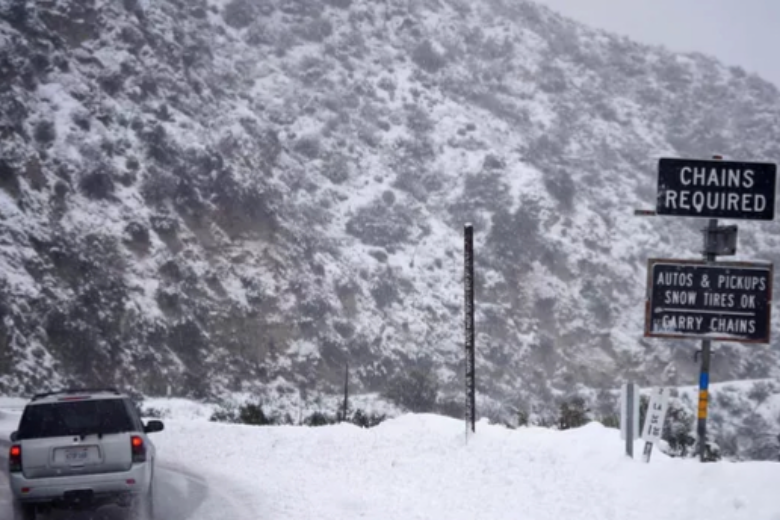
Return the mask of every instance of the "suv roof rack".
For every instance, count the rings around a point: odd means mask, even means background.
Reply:
[[[62,394],[91,393],[112,393],[118,395],[122,395],[116,388],[110,387],[103,387],[101,388],[82,388],[64,389],[36,394],[30,399],[33,401],[45,398],[50,396]]]

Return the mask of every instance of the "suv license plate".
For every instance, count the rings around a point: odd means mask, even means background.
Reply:
[[[89,453],[88,448],[71,448],[66,450],[65,457],[66,462],[71,463],[79,463],[87,461],[89,457]]]

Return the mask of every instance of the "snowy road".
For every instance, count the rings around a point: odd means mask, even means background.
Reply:
[[[187,473],[159,466],[156,480],[155,499],[158,518],[168,520],[206,520],[215,517],[200,515],[202,507],[209,497],[209,490],[205,481]],[[127,510],[114,507],[106,507],[95,513],[83,513],[57,512],[50,515],[45,520],[118,520],[127,518]],[[6,472],[0,472],[0,519],[12,519],[11,497],[8,488],[7,476]],[[229,515],[223,518],[232,518],[229,506],[223,511]],[[0,464],[5,465],[7,460],[0,457]],[[5,446],[0,443],[0,447],[5,451]],[[215,509],[210,505],[209,509]]]

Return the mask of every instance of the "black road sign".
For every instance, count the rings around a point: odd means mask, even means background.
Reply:
[[[645,337],[694,338],[740,342],[769,343],[770,335],[773,270],[773,264],[733,262],[721,262],[713,264],[695,260],[649,259],[648,264],[648,293],[646,306]]]
[[[749,220],[775,220],[776,163],[755,163],[711,160],[663,158],[659,160],[657,202],[656,211],[658,215]]]

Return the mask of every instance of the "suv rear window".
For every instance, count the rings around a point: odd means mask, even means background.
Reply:
[[[104,399],[98,400],[74,401],[40,404],[27,406],[23,414],[18,431],[18,439],[30,439],[88,434],[107,434],[134,431],[134,424],[122,399]]]

